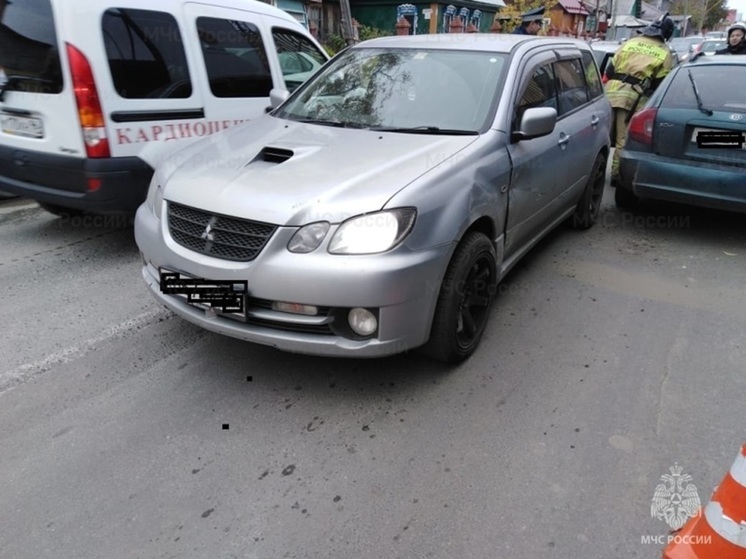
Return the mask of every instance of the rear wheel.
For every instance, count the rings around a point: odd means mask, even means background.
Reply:
[[[615,203],[618,208],[625,209],[632,209],[639,205],[639,199],[632,191],[627,189],[620,185],[615,190]]]
[[[606,157],[600,152],[595,160],[584,191],[573,215],[572,220],[572,227],[578,229],[587,229],[596,223],[599,213],[605,185],[606,161]]]
[[[59,217],[68,218],[79,216],[83,215],[83,210],[68,208],[52,204],[47,203],[37,202],[41,208]]]
[[[467,234],[459,245],[450,263],[441,287],[432,327],[430,339],[424,349],[426,354],[436,359],[447,362],[459,362],[470,356],[477,347],[485,328],[494,296],[497,276],[495,252],[492,243],[484,234],[473,232]]]

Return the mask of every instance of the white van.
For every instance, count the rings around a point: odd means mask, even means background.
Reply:
[[[59,214],[79,210],[99,212],[133,212],[144,199],[156,159],[182,145],[259,116],[269,104],[269,91],[274,88],[293,90],[329,58],[323,49],[304,27],[284,11],[255,0],[211,0],[207,3],[173,0],[0,0],[0,190],[35,199],[47,210]]]

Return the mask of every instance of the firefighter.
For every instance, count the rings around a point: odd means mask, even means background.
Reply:
[[[614,117],[613,123],[615,151],[612,161],[611,186],[616,187],[619,183],[619,155],[625,144],[629,119],[644,106],[650,96],[674,65],[674,57],[665,42],[672,36],[674,28],[673,20],[666,13],[642,30],[641,35],[627,40],[619,49],[609,63],[606,72],[609,78],[605,86],[605,90],[613,109]]]

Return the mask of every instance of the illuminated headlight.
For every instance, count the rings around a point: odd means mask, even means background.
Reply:
[[[377,320],[374,314],[370,311],[364,308],[352,308],[348,314],[348,322],[352,330],[357,334],[361,336],[369,336],[375,332],[377,328]]]
[[[341,224],[332,238],[329,245],[329,252],[333,254],[372,254],[387,251],[399,244],[411,232],[416,216],[416,210],[412,208],[400,208],[361,215],[351,218]]]
[[[331,225],[327,222],[316,222],[303,227],[296,232],[291,239],[287,247],[290,252],[299,253],[308,253],[316,249],[321,243],[325,237]]]

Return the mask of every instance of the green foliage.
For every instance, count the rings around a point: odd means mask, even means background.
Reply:
[[[347,44],[343,37],[337,34],[333,34],[328,36],[323,45],[328,54],[332,56],[344,49],[347,45]],[[364,25],[360,25],[358,28],[358,33],[360,41],[389,36],[394,34],[391,32]]]
[[[694,29],[699,30],[703,28],[712,29],[718,26],[719,22],[727,17],[727,0],[690,0],[687,2],[671,2],[671,15],[690,15],[689,30]]]

